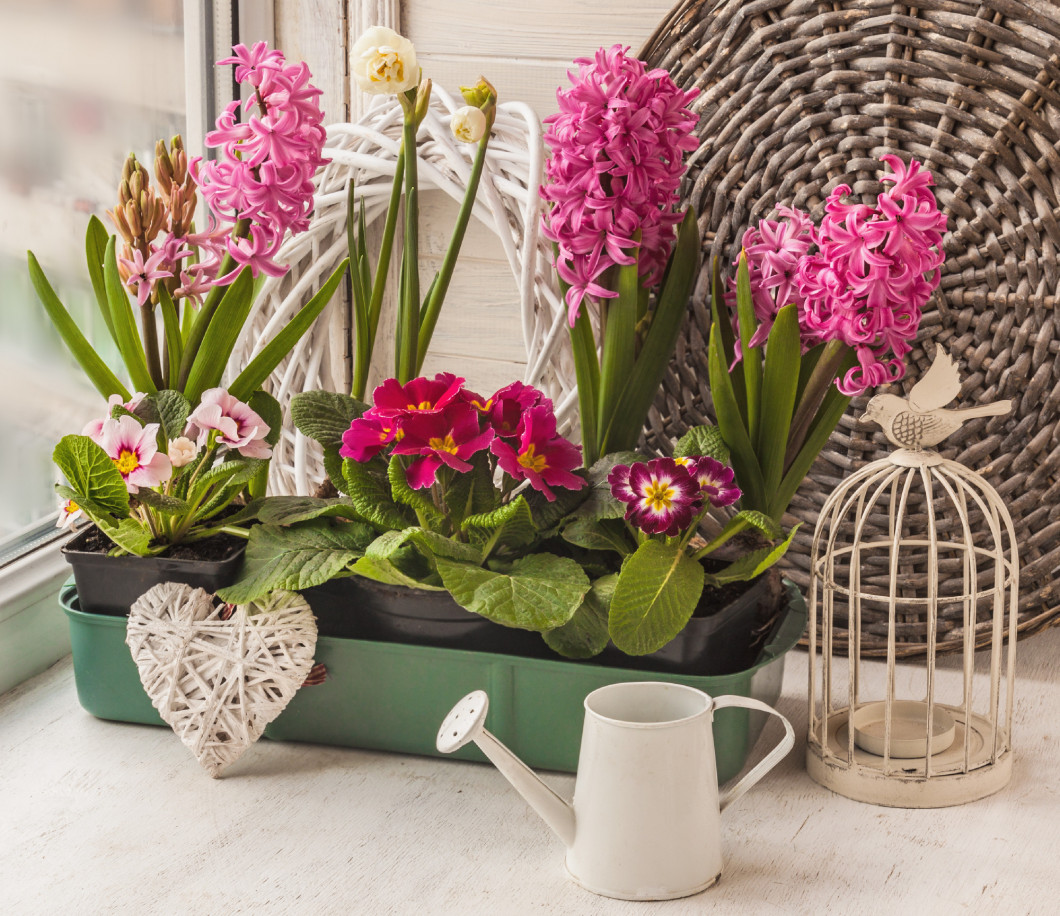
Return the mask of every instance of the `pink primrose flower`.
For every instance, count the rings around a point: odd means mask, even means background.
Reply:
[[[172,472],[171,462],[167,456],[158,452],[157,440],[159,428],[158,423],[141,425],[135,417],[124,415],[116,419],[104,419],[98,435],[91,438],[102,447],[118,469],[130,493],[137,493],[141,486],[154,487],[169,479]]]
[[[552,402],[540,390],[517,381],[499,389],[490,399],[488,413],[488,420],[499,437],[509,437],[521,435],[523,420],[532,408],[543,406],[552,414],[553,408]],[[553,428],[555,423],[553,415]]]
[[[429,487],[435,482],[437,471],[443,464],[460,472],[467,472],[473,468],[468,459],[478,452],[488,447],[495,436],[491,428],[481,430],[478,411],[460,400],[439,410],[414,410],[405,415],[401,423],[402,435],[395,445],[392,454],[419,455],[407,468],[407,478],[410,488],[419,489]]]
[[[212,430],[219,432],[217,442],[235,450],[245,457],[265,459],[271,456],[272,450],[265,439],[271,429],[256,412],[222,388],[214,388],[203,392],[199,404],[189,417],[185,436],[196,438],[200,449],[206,445]]]
[[[612,266],[634,263],[633,250],[639,249],[639,275],[646,288],[658,282],[668,259],[675,228],[683,216],[675,211],[683,171],[682,154],[699,146],[692,132],[698,118],[687,107],[699,92],[679,90],[665,69],[647,70],[643,62],[626,54],[629,49],[617,44],[609,49],[599,49],[594,58],[577,58],[578,74],[569,74],[573,87],[557,91],[559,112],[545,120],[549,126],[545,139],[552,151],[546,167],[546,182],[539,194],[551,205],[543,219],[543,234],[557,245],[556,270],[569,289],[566,296],[570,324],[574,323],[585,295],[600,300],[618,295],[601,280]]]
[[[531,407],[520,424],[518,448],[501,438],[494,438],[490,447],[501,468],[516,481],[527,480],[533,488],[543,493],[548,501],[554,501],[555,496],[549,486],[558,486],[573,490],[580,490],[587,484],[583,478],[570,472],[581,464],[581,449],[565,438],[557,435],[555,416],[550,403]]]
[[[83,517],[83,511],[79,505],[71,499],[61,499],[56,527],[65,529],[72,526],[74,522]]]
[[[723,507],[734,503],[742,496],[742,491],[734,485],[734,470],[709,456],[699,456],[685,460],[689,463],[684,465],[712,506]],[[678,463],[682,463],[682,459],[675,459]]]
[[[141,392],[136,392],[128,402],[123,402],[120,394],[111,394],[108,399],[108,411],[106,416],[89,422],[82,430],[81,434],[97,440],[102,430],[105,420],[111,416],[112,411],[115,406],[121,406],[133,413],[146,395]]]
[[[627,504],[625,518],[648,534],[662,534],[672,537],[686,530],[702,507],[702,497],[698,483],[687,470],[671,458],[657,458],[645,463],[640,461],[628,467],[616,466],[609,475],[613,495]]]
[[[350,427],[342,436],[342,445],[339,452],[340,456],[351,458],[359,463],[368,461],[394,441],[399,441],[403,436],[399,417],[382,415],[373,410],[368,410],[363,416],[352,421]]]
[[[403,385],[393,378],[387,379],[373,391],[373,413],[377,415],[395,416],[403,415],[407,412],[425,412],[439,411],[454,401],[460,393],[464,380],[451,373],[438,373],[433,379],[418,377]]]

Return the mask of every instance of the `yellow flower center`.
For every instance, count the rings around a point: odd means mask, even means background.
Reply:
[[[691,459],[687,457],[677,457],[673,459],[675,463],[683,467],[689,467],[692,463]]]
[[[66,514],[71,515],[79,511],[80,511],[80,507],[77,503],[70,499],[65,506],[64,510]]]
[[[518,464],[539,474],[547,467],[546,455],[535,455],[535,445],[532,443],[527,446],[526,450],[519,455],[517,460]]]
[[[458,452],[458,447],[449,433],[443,438],[434,437],[428,440],[428,446],[436,451],[443,451],[454,455]]]
[[[644,486],[643,491],[646,506],[658,514],[670,508],[674,497],[674,489],[666,482],[653,479]]]
[[[383,48],[379,48],[375,59],[371,64],[367,74],[370,80],[377,83],[404,82],[404,63],[396,51]]]
[[[117,468],[122,475],[126,476],[134,471],[140,466],[138,454],[127,449],[122,449],[116,459],[113,459]]]
[[[430,410],[434,408],[432,402],[425,400],[417,404],[410,402],[407,406],[407,410]]]

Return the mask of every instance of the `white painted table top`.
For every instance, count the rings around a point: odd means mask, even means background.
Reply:
[[[69,659],[0,698],[0,914],[115,914],[520,914],[768,913],[1058,914],[1060,906],[1060,629],[1021,642],[1018,653],[1014,780],[1000,794],[962,807],[923,811],[877,808],[837,796],[811,782],[804,770],[806,654],[789,654],[780,709],[792,720],[800,737],[794,752],[762,783],[724,814],[725,871],[719,885],[695,897],[660,904],[613,901],[591,895],[564,879],[562,845],[492,767],[464,762],[262,741],[219,780],[210,780],[169,729],[99,722],[77,706]],[[574,777],[547,773],[548,782],[569,798]],[[774,741],[781,727],[769,724],[757,751]]]

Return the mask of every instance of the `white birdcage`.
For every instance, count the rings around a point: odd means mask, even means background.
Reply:
[[[899,450],[862,468],[838,486],[823,507],[813,540],[810,584],[808,773],[818,783],[859,801],[902,807],[939,807],[967,802],[995,792],[1008,783],[1012,764],[1011,730],[1018,595],[1018,551],[1011,517],[996,490],[975,472],[924,447],[937,444],[971,417],[1008,413],[1009,401],[958,410],[945,408],[961,389],[956,367],[940,349],[931,368],[906,399],[881,394],[870,402],[864,418],[878,422]],[[904,618],[927,618],[926,665],[896,665],[896,643]],[[886,620],[887,654],[884,663],[859,658],[865,616]],[[940,620],[964,640],[959,655],[939,655],[936,645]],[[869,534],[865,524],[871,513],[885,513],[889,521],[887,535]],[[928,568],[925,588],[903,574],[903,570]],[[976,637],[985,627],[990,643],[977,660]],[[964,571],[940,583],[941,564]]]

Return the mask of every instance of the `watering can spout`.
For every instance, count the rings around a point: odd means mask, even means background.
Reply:
[[[457,703],[444,720],[439,730],[436,745],[441,753],[451,753],[473,741],[531,806],[557,834],[567,847],[571,847],[575,836],[575,817],[573,807],[549,787],[501,742],[483,727],[489,703],[484,691],[474,691]]]

